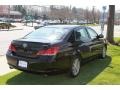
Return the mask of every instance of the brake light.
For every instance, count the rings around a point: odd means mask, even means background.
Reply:
[[[8,50],[15,52],[16,50],[15,46],[12,44],[11,43]]]
[[[58,53],[59,49],[59,47],[52,47],[46,50],[42,50],[38,51],[37,55],[56,55]]]

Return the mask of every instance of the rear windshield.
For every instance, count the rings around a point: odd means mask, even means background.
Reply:
[[[36,30],[24,37],[25,38],[39,39],[43,39],[52,40],[60,40],[64,38],[65,34],[68,34],[66,33],[70,30],[64,29],[53,27],[42,27]]]

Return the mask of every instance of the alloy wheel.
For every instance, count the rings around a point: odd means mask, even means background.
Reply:
[[[72,72],[73,76],[77,76],[80,70],[80,60],[78,58],[74,60],[73,63],[72,68]]]

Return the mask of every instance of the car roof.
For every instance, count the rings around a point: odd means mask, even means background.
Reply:
[[[78,27],[80,27],[80,25],[46,25],[48,26],[44,26],[50,28],[54,28],[67,29],[72,29]]]

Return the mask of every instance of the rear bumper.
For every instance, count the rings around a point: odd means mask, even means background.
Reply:
[[[33,59],[20,57],[16,56],[11,56],[13,55],[6,54],[7,61],[10,67],[12,67],[16,69],[18,69],[24,71],[40,72],[47,72],[56,71],[68,69],[70,65],[70,60],[66,59],[64,59],[64,60],[60,58],[56,60],[54,59],[57,59],[53,56],[52,56],[48,58],[44,57]],[[27,67],[22,67],[18,65],[19,61],[23,61],[27,62]]]

